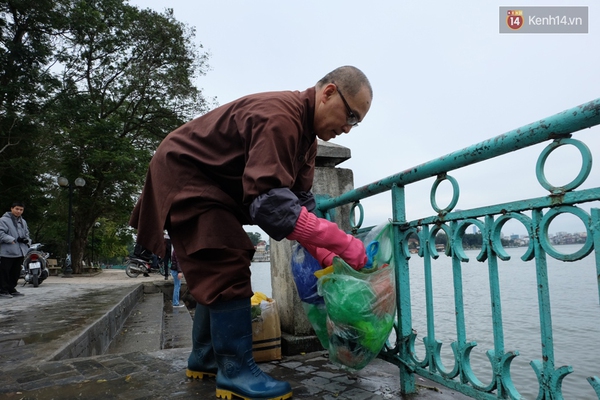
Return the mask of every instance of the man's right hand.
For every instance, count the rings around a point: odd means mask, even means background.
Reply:
[[[331,266],[333,259],[336,255],[332,252],[326,249],[319,247],[306,243],[305,242],[302,246],[318,261],[320,265],[324,268]]]
[[[339,254],[340,257],[350,265],[353,269],[358,270],[364,267],[368,260],[365,247],[362,241],[348,234],[352,239],[346,250]]]
[[[338,255],[352,267],[357,270],[363,267],[367,261],[366,251],[363,243],[351,235],[347,234],[337,227],[337,225],[325,219],[319,218],[303,207],[293,232],[287,238],[291,240],[296,240],[305,247],[310,245],[326,249],[333,253]]]

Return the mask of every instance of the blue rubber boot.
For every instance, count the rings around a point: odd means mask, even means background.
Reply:
[[[219,303],[210,306],[211,331],[214,350],[218,365],[218,371],[216,379],[216,397],[225,399],[240,398],[247,400],[267,399],[272,400],[284,400],[292,397],[291,385],[287,382],[276,380],[262,371],[255,363],[252,352],[252,331],[250,298]]]
[[[188,359],[188,366],[186,372],[187,377],[202,379],[205,377],[215,377],[217,372],[217,365],[211,341],[210,322],[210,312],[208,307],[197,303],[193,320],[192,341],[192,350]]]

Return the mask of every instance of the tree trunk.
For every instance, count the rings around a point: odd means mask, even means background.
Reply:
[[[72,268],[74,274],[83,274],[83,267],[82,263],[84,254],[84,250],[86,246],[86,235],[79,229],[75,229],[75,232],[72,243]]]

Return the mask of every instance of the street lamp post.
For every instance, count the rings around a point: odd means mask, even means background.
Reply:
[[[93,226],[92,227],[92,261],[92,266],[93,266],[95,262],[94,251],[94,234],[95,228],[99,227],[100,226],[100,222],[95,222]]]
[[[67,235],[68,253],[66,259],[65,265],[65,269],[63,277],[71,277],[73,272],[72,267],[72,252],[71,237],[72,215],[72,205],[73,185],[69,182],[67,178],[63,177],[58,177],[58,184],[62,187],[68,187],[69,191],[69,198],[68,221],[68,231]],[[83,187],[85,184],[85,180],[82,178],[77,178],[74,183],[76,187]]]

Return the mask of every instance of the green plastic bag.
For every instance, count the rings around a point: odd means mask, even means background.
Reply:
[[[324,348],[328,349],[330,360],[342,368],[355,371],[363,368],[373,360],[382,349],[392,330],[396,311],[396,297],[391,224],[387,223],[374,229],[365,239],[370,243],[374,240],[378,242],[377,252],[372,257],[372,267],[356,271],[337,256],[333,261],[333,273],[322,276],[318,279],[317,286],[318,294],[324,298],[324,304],[303,304],[309,320]]]
[[[317,304],[302,302],[302,305],[313,328],[323,348],[328,349],[329,347],[329,338],[326,325],[327,319],[327,311],[325,307],[324,303]]]

